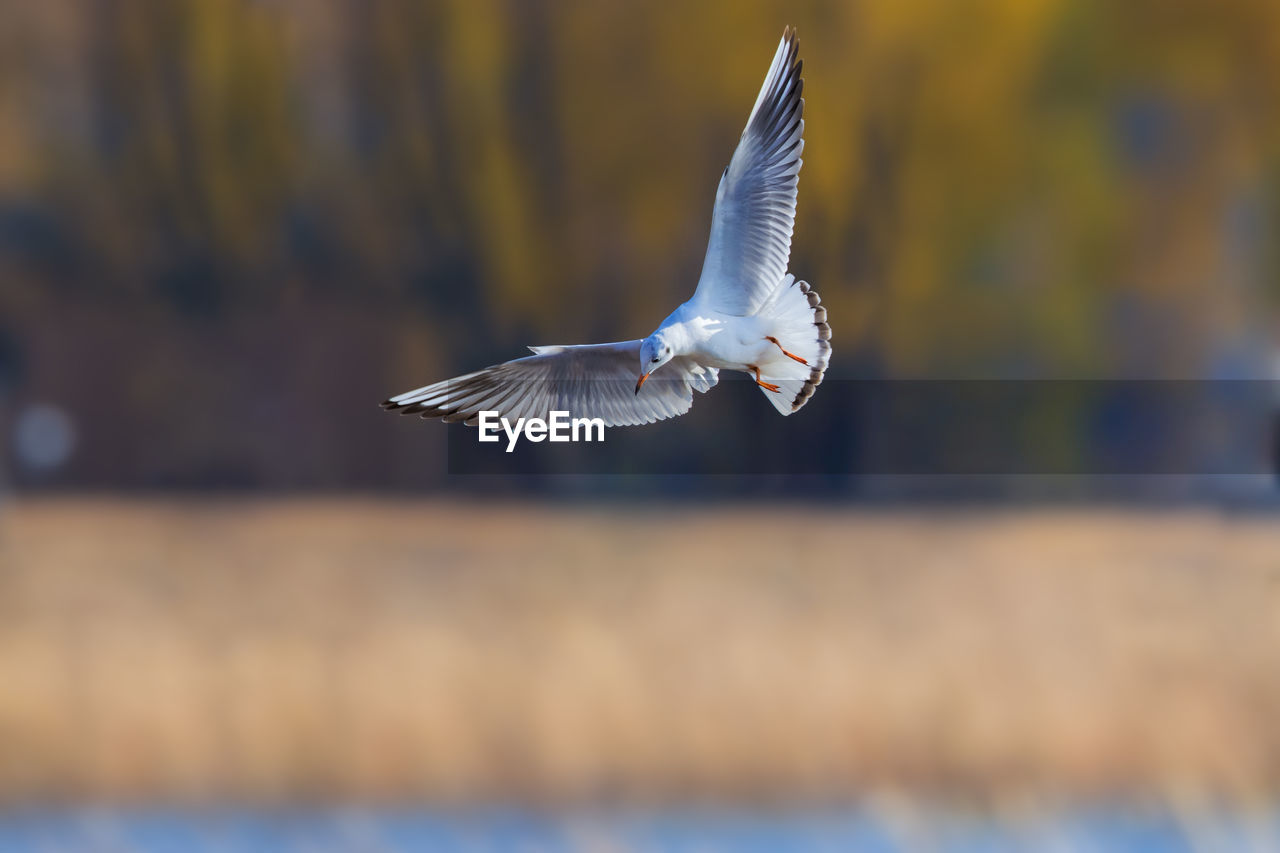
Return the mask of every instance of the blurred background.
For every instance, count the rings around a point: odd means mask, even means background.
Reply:
[[[0,68],[0,349],[21,456],[11,470],[21,483],[82,488],[434,489],[444,485],[449,429],[389,419],[373,405],[391,394],[521,354],[524,345],[629,339],[645,334],[693,290],[701,264],[716,184],[736,142],[784,22],[800,27],[806,66],[807,144],[792,267],[816,286],[830,310],[837,344],[829,379],[1270,379],[1275,366],[1275,201],[1280,180],[1280,12],[1269,2],[706,3],[693,10],[582,2],[13,1],[0,3],[4,61]],[[811,446],[831,457],[857,439],[858,423],[841,409],[848,392],[820,394],[807,413]],[[762,418],[758,394],[737,387],[714,394],[718,427],[748,417],[782,444],[793,424]],[[747,457],[754,435],[721,428],[717,444]],[[688,428],[673,422],[650,430],[667,450]],[[31,449],[52,428],[66,447]]]
[[[531,843],[550,849],[829,846],[833,849],[1275,849],[1280,843],[1280,552],[1273,472],[1280,436],[1217,419],[1188,436],[1132,399],[1136,387],[1238,388],[1273,430],[1279,373],[1280,6],[1269,0],[939,0],[637,4],[542,0],[0,0],[0,829],[1,849],[195,849],[212,835],[233,848],[378,849]],[[465,428],[386,415],[375,404],[388,395],[521,354],[524,346],[641,337],[694,289],[716,188],[785,24],[799,27],[806,78],[806,152],[791,267],[820,291],[836,334],[828,380],[801,414],[778,419],[749,384],[724,382],[686,418],[610,436],[598,454],[467,473],[451,444],[473,442]],[[1033,462],[999,462],[1001,448],[954,388],[1040,387],[1033,412],[1012,395],[986,411],[1017,427]],[[952,390],[888,415],[862,395],[866,381],[920,389],[924,379]],[[957,471],[993,474],[980,488],[936,475]],[[932,426],[884,451],[904,423]],[[1156,447],[1150,468],[1115,462]]]

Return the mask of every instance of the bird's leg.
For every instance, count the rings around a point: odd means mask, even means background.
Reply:
[[[762,381],[760,377],[760,370],[758,366],[754,365],[748,365],[749,369],[754,372],[757,384],[762,387],[773,392],[777,393],[781,392],[779,386],[775,384]]]
[[[807,360],[803,358],[791,353],[783,348],[777,338],[770,336],[766,336],[766,340],[770,341],[776,345],[783,353],[783,354],[792,359],[803,364],[808,365]]]

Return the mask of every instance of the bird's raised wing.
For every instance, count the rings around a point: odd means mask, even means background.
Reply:
[[[449,422],[464,421],[474,425],[480,411],[497,411],[514,424],[516,418],[548,418],[551,411],[568,411],[571,417],[602,418],[606,426],[640,425],[681,415],[691,408],[693,390],[704,392],[717,383],[718,371],[681,356],[673,359],[652,375],[636,394],[641,340],[594,345],[531,347],[534,354],[392,397],[382,404],[386,409],[429,418],[440,417]]]
[[[710,240],[695,298],[724,314],[751,315],[775,289],[786,271],[794,222],[803,139],[802,62],[798,60],[798,42],[795,32],[787,27],[734,154],[721,179],[716,196]]]

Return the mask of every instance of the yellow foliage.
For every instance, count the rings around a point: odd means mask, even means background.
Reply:
[[[361,3],[229,0],[127,0],[105,15],[90,0],[66,0],[29,15],[20,0],[0,0],[9,43],[30,46],[0,66],[0,127],[15,130],[0,147],[0,191],[51,203],[108,270],[94,285],[154,298],[149,282],[190,257],[205,259],[221,298],[234,303],[294,287],[410,299],[447,337],[489,328],[495,344],[643,335],[694,288],[715,191],[784,23],[799,26],[806,77],[807,139],[792,267],[819,290],[830,309],[843,356],[860,351],[902,375],[989,375],[1028,368],[1066,375],[1137,369],[1120,315],[1160,315],[1172,333],[1142,344],[1147,361],[1194,373],[1257,310],[1272,259],[1262,240],[1234,232],[1240,210],[1265,210],[1276,185],[1280,7],[1270,0],[1111,3],[1028,0],[701,3],[689,8],[566,0],[539,4],[503,0]],[[61,52],[76,57],[74,74],[36,57]]]

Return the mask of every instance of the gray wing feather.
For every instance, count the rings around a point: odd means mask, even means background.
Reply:
[[[795,216],[799,172],[802,166],[803,136],[802,62],[798,58],[798,42],[794,30],[786,29],[738,145],[718,187],[708,250],[695,296],[722,313],[744,316],[753,314],[776,287],[786,271]]]
[[[548,418],[551,411],[568,411],[571,417],[601,418],[608,427],[649,423],[683,414],[691,407],[693,390],[704,392],[716,384],[719,372],[679,356],[658,370],[646,382],[638,395],[633,391],[638,374],[640,340],[616,343],[578,346],[530,347],[535,354],[401,394],[382,403],[388,410],[474,424],[480,411],[495,410],[513,422],[517,418]]]

